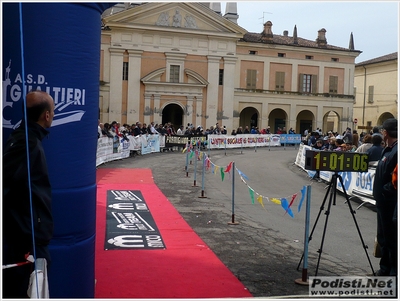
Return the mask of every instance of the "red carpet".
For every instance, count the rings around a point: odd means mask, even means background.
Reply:
[[[95,270],[96,285],[95,298],[134,298],[143,299],[160,298],[243,298],[252,296],[242,284],[217,257],[191,228],[153,182],[151,170],[147,169],[97,169],[97,226]],[[106,226],[106,196],[107,190],[140,190],[162,236],[167,249],[141,250],[104,250],[104,246]]]

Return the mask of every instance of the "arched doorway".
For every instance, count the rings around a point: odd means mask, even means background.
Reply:
[[[281,109],[275,109],[271,111],[269,115],[269,122],[271,133],[275,133],[277,132],[279,126],[282,130],[284,126],[285,127],[286,127],[287,115],[285,111]],[[288,129],[285,130],[288,131]]]
[[[255,108],[251,107],[246,107],[248,108],[243,109],[240,114],[240,120],[239,125],[245,128],[245,126],[249,126],[250,130],[254,125],[254,127],[258,127],[258,112]]]
[[[338,113],[334,111],[330,111],[324,116],[323,121],[323,127],[322,129],[323,133],[327,133],[329,131],[335,132],[339,132],[339,121],[340,119]]]
[[[174,104],[169,104],[163,108],[162,113],[162,124],[168,123],[168,122],[172,123],[173,126],[176,132],[180,126],[181,125],[183,125],[183,110],[180,105]]]
[[[312,112],[308,110],[302,110],[297,116],[297,125],[296,133],[298,133],[302,135],[304,135],[305,130],[309,130],[307,131],[313,130],[313,128],[314,116]],[[300,131],[298,132],[297,130],[299,129]]]
[[[394,117],[391,113],[387,112],[383,113],[378,119],[377,124],[378,126],[382,125],[384,121],[390,118],[394,118]]]

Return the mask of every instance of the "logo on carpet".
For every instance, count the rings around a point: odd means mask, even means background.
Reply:
[[[162,249],[166,248],[155,222],[140,191],[130,190],[108,190],[107,193],[106,231],[105,250],[126,249]]]

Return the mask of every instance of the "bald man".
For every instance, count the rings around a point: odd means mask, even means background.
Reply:
[[[3,150],[3,265],[24,262],[26,254],[34,255],[38,258],[45,258],[50,266],[50,257],[48,249],[48,245],[53,235],[53,219],[51,209],[51,188],[45,154],[41,141],[48,135],[47,129],[51,126],[54,115],[54,99],[44,91],[34,91],[26,94],[27,123],[23,120],[20,126],[9,137]],[[34,264],[26,264],[21,266],[3,269],[3,298],[26,298],[30,275],[34,268]],[[25,124],[28,130],[31,194],[29,190]],[[31,218],[31,208],[33,213],[33,222]],[[32,223],[33,227],[34,239],[32,233]]]

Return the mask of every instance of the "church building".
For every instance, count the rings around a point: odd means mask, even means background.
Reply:
[[[353,125],[354,83],[355,59],[362,52],[354,49],[353,36],[349,33],[349,48],[330,45],[327,40],[326,30],[315,28],[316,40],[307,40],[297,35],[296,24],[286,24],[293,28],[292,32],[274,33],[272,21],[266,21],[257,33],[249,32],[238,25],[239,14],[236,3],[227,3],[225,15],[221,13],[221,3],[171,2],[148,2],[141,4],[119,4],[107,10],[102,17],[99,119],[103,122],[117,121],[121,123],[172,123],[176,129],[181,125],[191,124],[207,128],[216,124],[227,127],[228,132],[241,126],[264,128],[270,126],[272,133],[279,127],[293,128],[298,134],[309,128],[342,132],[347,127]]]

